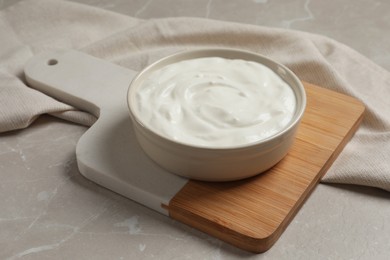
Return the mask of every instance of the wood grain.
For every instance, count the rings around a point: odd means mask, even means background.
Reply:
[[[307,95],[307,107],[294,143],[288,155],[273,168],[262,174],[245,180],[223,183],[214,183],[195,181],[190,181],[174,197],[168,205],[162,205],[168,209],[171,217],[245,250],[258,253],[266,251],[275,243],[316,185],[337,157],[357,129],[363,117],[365,106],[354,98],[319,87],[308,83],[304,83]]]

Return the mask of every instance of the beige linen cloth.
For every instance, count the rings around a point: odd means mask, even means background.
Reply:
[[[66,2],[42,0],[31,0],[18,3],[0,12],[0,132],[10,131],[27,127],[40,115],[45,113],[84,125],[91,125],[95,121],[94,117],[26,86],[23,76],[23,68],[28,59],[40,52],[53,49],[77,49],[98,57],[137,71],[159,58],[183,49],[211,46],[225,46],[250,50],[268,56],[289,67],[303,80],[356,97],[366,105],[367,112],[361,127],[322,180],[323,182],[346,183],[373,186],[390,191],[390,73],[348,47],[325,37],[301,32],[193,18],[172,18],[149,20],[141,20],[78,4]]]

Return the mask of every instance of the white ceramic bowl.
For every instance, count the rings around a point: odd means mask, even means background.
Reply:
[[[295,134],[306,107],[306,96],[304,88],[300,80],[286,67],[270,59],[255,53],[233,49],[203,49],[183,52],[166,57],[148,66],[136,76],[129,87],[128,96],[128,105],[136,136],[140,145],[146,154],[160,166],[173,173],[192,179],[208,181],[228,181],[241,179],[253,176],[265,171],[275,165],[286,155],[294,140]],[[203,57],[220,57],[230,59],[239,59],[257,62],[266,66],[271,69],[285,81],[292,88],[296,98],[296,109],[292,119],[289,124],[276,134],[266,139],[251,144],[225,148],[206,148],[180,143],[169,139],[146,127],[134,111],[136,103],[136,90],[148,76],[152,72],[164,66],[184,60]]]

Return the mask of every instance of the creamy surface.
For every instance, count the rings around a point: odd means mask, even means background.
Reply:
[[[216,57],[187,60],[168,65],[151,73],[137,90],[135,112],[142,123],[154,131],[161,135],[179,142],[197,146],[219,148],[237,146],[260,141],[277,133],[289,123],[295,111],[296,99],[292,88],[272,70],[261,64],[251,61],[227,59]]]

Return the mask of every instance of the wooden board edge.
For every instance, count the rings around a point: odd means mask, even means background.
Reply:
[[[313,180],[300,198],[296,203],[293,208],[283,221],[275,231],[272,235],[267,238],[269,240],[267,244],[269,247],[264,250],[264,252],[271,248],[281,235],[298,212],[300,208],[304,205],[305,201],[309,198],[311,193],[315,190],[315,188],[325,174],[332,165],[338,156],[347,144],[352,138],[356,132],[364,117],[365,110],[365,106],[359,100],[360,106],[361,111],[359,116],[351,128],[348,132],[345,138],[339,144],[328,160],[322,168],[319,174]],[[261,251],[256,253],[262,253]]]
[[[273,233],[269,237],[259,238],[249,236],[237,232],[222,225],[217,225],[209,220],[201,217],[189,211],[180,208],[175,206],[168,206],[169,215],[171,218],[181,222],[199,230],[205,233],[221,240],[234,246],[247,251],[255,253],[261,253],[267,251],[278,238],[273,238]]]
[[[345,94],[337,93],[346,97],[357,105],[360,110],[359,115],[343,140],[339,144],[322,168],[318,175],[312,181],[304,193],[295,204],[290,212],[286,216],[276,230],[266,237],[254,237],[239,233],[224,226],[215,223],[205,218],[199,216],[178,206],[171,203],[168,205],[162,204],[161,206],[168,211],[170,217],[174,219],[206,233],[241,249],[255,253],[262,253],[270,249],[276,242],[308,198],[327,171],[331,166],[343,149],[353,136],[357,130],[364,117],[365,107],[362,102]],[[312,84],[304,82],[304,84],[310,85],[314,87],[324,89]],[[191,185],[191,180],[182,188],[184,189],[187,185]],[[335,92],[325,88],[324,91]]]

